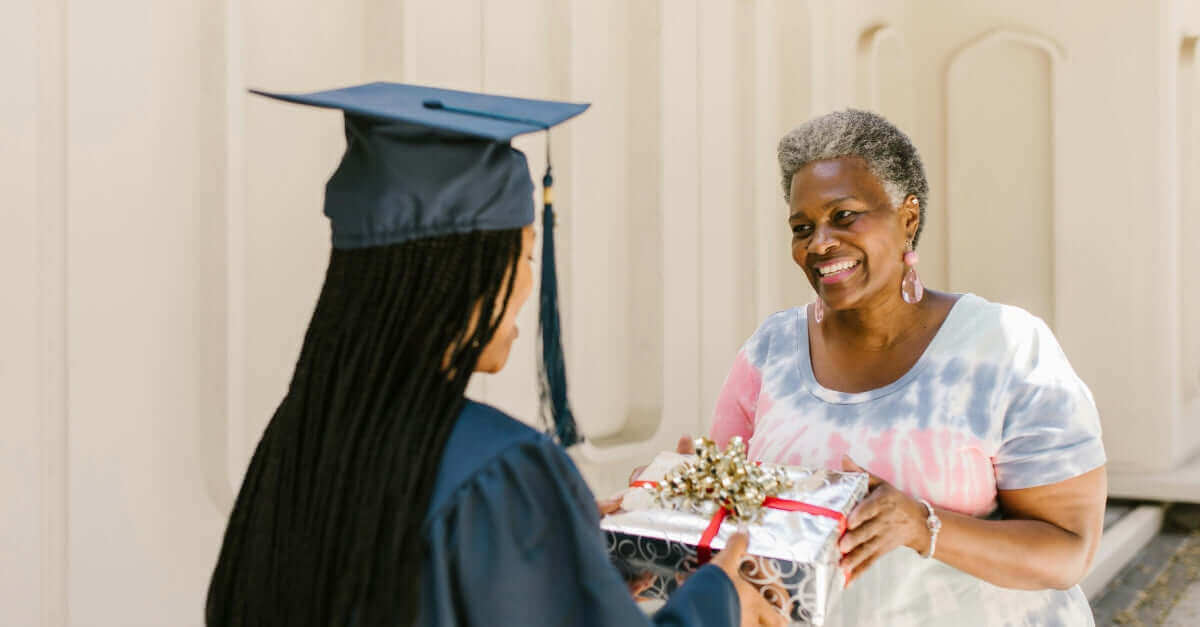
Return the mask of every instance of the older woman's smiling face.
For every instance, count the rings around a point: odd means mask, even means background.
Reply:
[[[910,195],[900,207],[894,207],[882,183],[870,170],[865,160],[854,156],[809,163],[795,173],[791,183],[789,221],[792,232],[792,255],[822,300],[833,310],[865,307],[900,298],[900,286],[906,241],[916,232],[919,219],[917,200]]]

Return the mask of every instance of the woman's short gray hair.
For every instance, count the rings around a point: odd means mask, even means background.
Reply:
[[[872,173],[879,179],[893,204],[898,207],[910,195],[916,196],[919,203],[920,221],[912,243],[915,247],[924,225],[928,192],[928,185],[920,156],[908,136],[880,115],[867,111],[848,109],[827,114],[808,121],[783,136],[778,145],[778,158],[781,171],[784,197],[789,203],[793,176],[800,169],[811,162],[846,157],[859,157],[865,160]]]

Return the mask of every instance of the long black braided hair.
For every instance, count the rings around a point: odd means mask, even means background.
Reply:
[[[207,597],[206,622],[211,627],[373,625],[409,625],[417,618],[423,544],[420,532],[443,450],[464,401],[465,388],[482,351],[494,335],[508,303],[522,246],[521,229],[465,233],[372,248],[333,251],[326,277],[288,392],[271,420],[253,456],[232,513]]]

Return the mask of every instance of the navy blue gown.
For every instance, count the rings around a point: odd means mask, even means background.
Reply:
[[[631,598],[626,585],[606,554],[594,498],[571,460],[553,440],[489,406],[468,400],[448,441],[423,529],[426,546],[422,583],[421,625],[553,626],[558,625],[603,626],[633,625],[712,626],[738,625],[740,608],[735,588],[723,571],[711,565],[699,569],[656,615],[647,618]]]

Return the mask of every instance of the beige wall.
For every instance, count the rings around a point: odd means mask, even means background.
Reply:
[[[0,625],[199,625],[204,590],[234,489],[265,421],[284,391],[327,259],[329,231],[320,213],[322,188],[344,145],[339,115],[250,98],[245,87],[303,90],[382,79],[595,103],[593,109],[552,136],[560,198],[565,310],[573,401],[590,441],[572,452],[598,492],[618,487],[627,468],[687,432],[701,432],[733,354],[765,314],[806,302],[812,294],[789,258],[773,148],[782,132],[815,114],[849,105],[879,109],[912,134],[926,161],[932,190],[920,270],[926,283],[1024,305],[1048,319],[1101,407],[1113,468],[1167,470],[1194,454],[1200,442],[1200,276],[1199,118],[1194,37],[1200,33],[1200,2],[1125,0],[1086,3],[914,1],[660,0],[348,0],[226,0],[69,3],[64,0],[17,0],[0,6],[0,207],[6,228],[0,232],[0,413],[6,433],[0,445]],[[533,334],[523,336],[505,373],[472,382],[473,394],[535,420]],[[543,138],[518,139],[536,172],[544,166]],[[529,307],[519,323],[534,329],[537,313]]]

